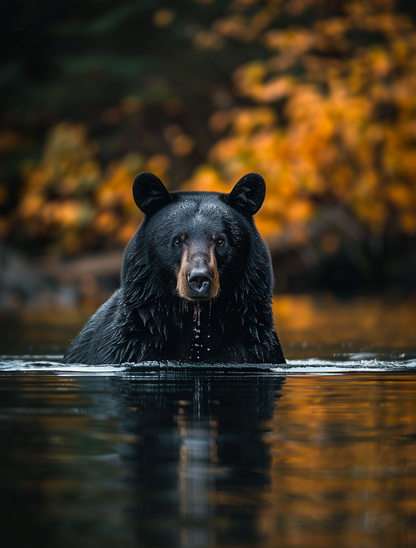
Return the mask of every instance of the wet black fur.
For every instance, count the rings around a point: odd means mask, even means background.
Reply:
[[[158,179],[150,174],[140,174],[135,180],[133,191],[135,201],[145,214],[145,219],[125,249],[121,277],[121,287],[98,310],[90,319],[64,356],[64,363],[106,364],[155,360],[190,361],[194,304],[178,296],[176,288],[176,275],[179,265],[181,251],[174,248],[173,239],[184,232],[194,238],[203,238],[212,233],[224,235],[225,244],[215,250],[220,280],[220,293],[211,302],[205,301],[200,304],[202,347],[200,360],[206,362],[237,363],[286,363],[273,323],[271,304],[273,280],[269,253],[254,224],[252,215],[261,207],[266,189],[261,175],[248,174],[239,181],[230,194],[207,192],[183,192],[169,193]]]

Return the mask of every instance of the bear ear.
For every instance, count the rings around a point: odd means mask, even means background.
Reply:
[[[257,173],[248,173],[239,180],[231,191],[226,197],[226,201],[230,206],[244,214],[252,216],[260,209],[264,201],[266,189],[265,182],[262,176]]]
[[[133,183],[133,196],[136,204],[141,211],[146,215],[151,215],[172,201],[172,197],[159,178],[153,174],[148,172],[144,172],[137,175]]]

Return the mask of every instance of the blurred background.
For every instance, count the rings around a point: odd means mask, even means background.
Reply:
[[[416,7],[410,0],[178,0],[174,4],[153,0],[64,0],[58,2],[19,0],[2,5],[0,86],[0,307],[3,311],[67,308],[89,314],[117,288],[122,251],[142,219],[131,197],[132,180],[143,169],[157,174],[171,190],[185,189],[229,191],[240,177],[251,170],[261,173],[267,181],[267,200],[255,220],[270,249],[276,278],[276,299],[286,320],[297,315],[301,325],[316,318],[310,295],[328,299],[376,297],[390,303],[416,302]],[[389,314],[388,310],[370,309],[364,303],[357,317]]]

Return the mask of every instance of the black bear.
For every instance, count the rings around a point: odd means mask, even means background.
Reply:
[[[124,251],[120,288],[98,310],[90,319],[65,354],[64,363],[113,364],[154,360],[161,361],[220,363],[286,363],[274,326],[271,305],[273,278],[269,253],[254,224],[253,216],[261,207],[265,194],[265,181],[259,174],[250,173],[241,178],[229,194],[214,192],[169,192],[158,177],[150,173],[141,173],[135,179],[133,185],[134,200],[146,217]]]

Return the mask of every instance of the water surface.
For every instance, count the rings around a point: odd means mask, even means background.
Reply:
[[[396,329],[401,320],[393,321],[373,333],[351,324],[350,331],[330,336],[330,329],[283,330],[283,344],[289,359],[288,366],[209,366],[190,364],[186,366],[154,362],[109,366],[61,365],[64,340],[76,327],[66,328],[64,338],[57,326],[50,328],[20,322],[18,334],[10,321],[6,324],[13,337],[1,340],[0,373],[0,547],[93,547],[241,548],[344,547],[383,548],[416,546],[416,350],[411,330]]]

